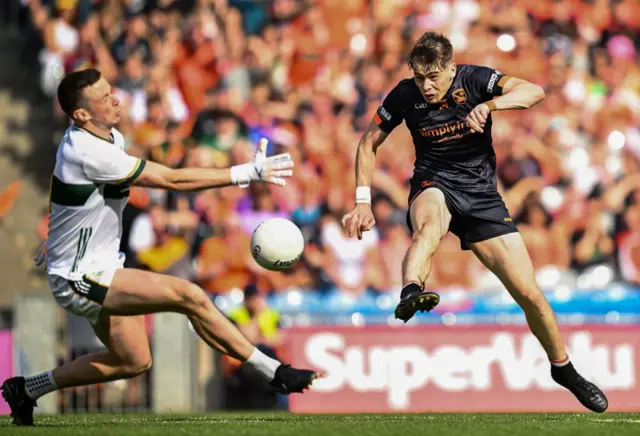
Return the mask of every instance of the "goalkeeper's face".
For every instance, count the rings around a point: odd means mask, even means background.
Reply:
[[[88,86],[82,90],[83,98],[82,105],[86,110],[84,117],[81,121],[86,122],[90,121],[93,124],[104,127],[109,128],[115,127],[119,123],[120,119],[121,108],[119,99],[113,95],[112,88],[107,80],[101,77],[95,84]]]

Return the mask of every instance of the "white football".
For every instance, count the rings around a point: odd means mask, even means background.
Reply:
[[[304,238],[299,228],[292,222],[286,219],[280,218],[275,218],[266,221],[260,224],[253,233],[251,241],[251,251],[253,257],[259,265],[268,270],[277,271],[285,270],[290,268],[301,258],[304,248]]]

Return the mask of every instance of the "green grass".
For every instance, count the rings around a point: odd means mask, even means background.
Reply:
[[[10,417],[0,417],[0,435],[80,435],[84,436],[159,435],[211,435],[220,436],[261,435],[321,436],[373,435],[391,435],[414,436],[425,434],[440,436],[490,435],[529,436],[549,435],[606,436],[640,435],[640,414],[468,414],[342,415],[298,415],[279,413],[224,413],[192,415],[88,414],[56,416],[38,416],[35,428],[21,428],[10,426]]]

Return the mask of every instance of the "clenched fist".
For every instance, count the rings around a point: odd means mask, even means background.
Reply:
[[[489,116],[491,112],[490,108],[486,103],[482,103],[474,108],[471,112],[466,119],[466,124],[470,127],[472,131],[479,133],[483,133],[483,129]]]

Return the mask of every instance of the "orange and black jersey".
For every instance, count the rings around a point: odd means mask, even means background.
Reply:
[[[442,102],[432,105],[427,103],[413,79],[404,79],[397,84],[386,97],[374,116],[375,123],[388,134],[404,120],[413,138],[416,154],[414,178],[436,182],[467,192],[477,192],[496,191],[496,157],[493,149],[491,133],[492,120],[490,115],[482,134],[472,132],[465,122],[466,118],[475,106],[502,94],[502,88],[509,77],[498,71],[486,67],[471,65],[458,65],[456,75]]]

